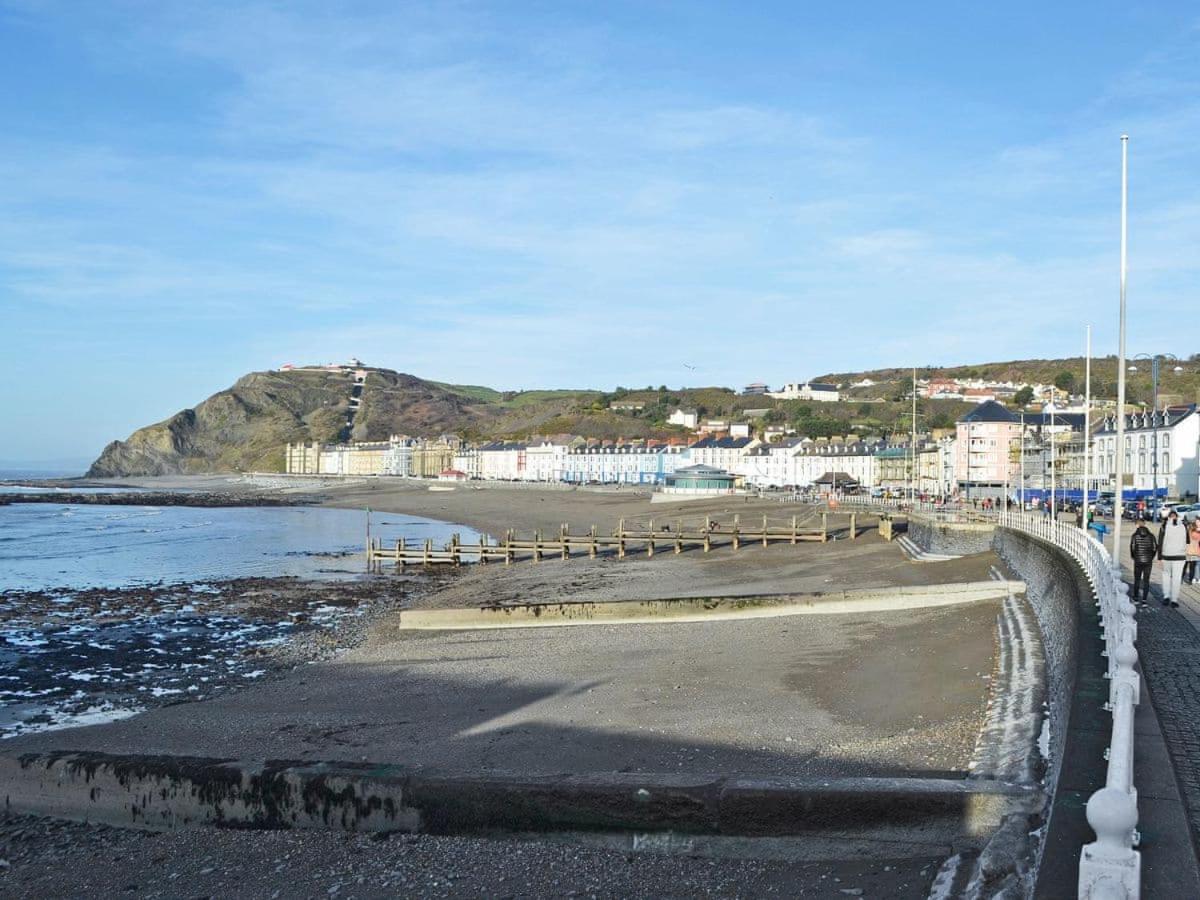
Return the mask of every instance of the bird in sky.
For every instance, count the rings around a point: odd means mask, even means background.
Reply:
[[[684,367],[692,371],[695,371],[697,367],[692,365],[686,364],[685,362]]]

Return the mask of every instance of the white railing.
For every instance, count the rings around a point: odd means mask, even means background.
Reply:
[[[1002,512],[996,517],[999,525],[1049,541],[1069,553],[1079,564],[1092,587],[1100,613],[1110,691],[1105,710],[1112,713],[1111,741],[1106,756],[1108,762],[1106,785],[1088,799],[1086,816],[1098,839],[1082,847],[1079,868],[1078,897],[1090,900],[1133,900],[1140,897],[1141,856],[1136,847],[1140,839],[1136,827],[1138,819],[1137,792],[1133,782],[1134,736],[1134,713],[1139,700],[1139,677],[1135,668],[1137,664],[1135,608],[1129,598],[1129,586],[1123,582],[1119,562],[1115,562],[1099,540],[1075,526],[1029,514]]]

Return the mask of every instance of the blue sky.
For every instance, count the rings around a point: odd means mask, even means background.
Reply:
[[[1189,308],[1200,306],[1200,13],[1193,4],[983,4],[613,3],[52,3],[0,0],[0,277],[4,330],[1,458],[91,457],[109,440],[199,401],[247,371],[354,356],[424,377],[507,388],[781,382],[839,369],[971,362],[1079,353],[1084,322],[1094,322],[1097,353],[1115,351],[1120,132],[1131,137],[1130,351],[1196,352]]]

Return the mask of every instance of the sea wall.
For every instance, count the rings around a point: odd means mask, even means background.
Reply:
[[[1026,584],[1026,597],[1038,620],[1046,678],[1046,714],[1050,727],[1040,748],[1045,757],[1042,782],[1047,802],[1041,813],[1026,816],[1018,812],[1008,816],[971,867],[969,883],[959,896],[967,898],[1002,896],[1062,896],[1063,886],[1077,883],[1080,846],[1092,837],[1083,812],[1089,794],[1103,783],[1103,761],[1096,752],[1099,735],[1096,724],[1104,694],[1102,642],[1092,589],[1078,564],[1067,552],[1048,542],[1015,530],[994,528],[992,548]]]
[[[1050,731],[1050,752],[1045,781],[1048,792],[1053,793],[1062,762],[1077,674],[1081,605],[1092,603],[1091,591],[1078,566],[1066,552],[1048,543],[1018,531],[996,528],[992,547],[1014,572],[1019,572],[1026,585],[1026,596],[1036,613],[1042,638],[1047,672]]]
[[[965,523],[947,522],[915,513],[909,515],[907,535],[917,546],[927,553],[959,556],[985,552],[992,548],[994,526],[988,523]]]

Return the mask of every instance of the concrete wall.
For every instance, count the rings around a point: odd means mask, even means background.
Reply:
[[[1074,561],[1063,551],[1025,534],[1005,529],[995,529],[994,550],[1026,582],[1026,595],[1037,615],[1043,642],[1047,673],[1050,722],[1050,757],[1045,782],[1049,793],[1053,793],[1062,761],[1072,699],[1075,689],[1078,654],[1079,612],[1081,603],[1091,603],[1090,589]]]
[[[914,513],[909,516],[907,536],[919,547],[928,553],[951,555],[966,555],[984,552],[992,549],[994,527],[990,524],[976,523],[948,523]]]

